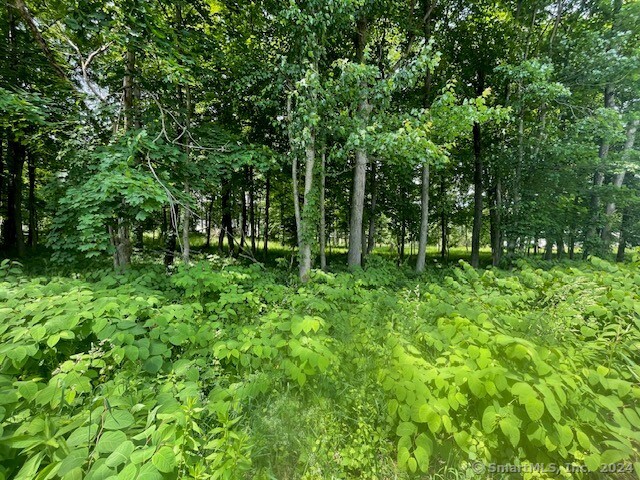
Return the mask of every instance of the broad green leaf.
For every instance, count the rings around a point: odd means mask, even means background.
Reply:
[[[172,448],[167,446],[162,446],[152,457],[152,463],[160,472],[164,473],[168,473],[172,471],[175,467],[177,463],[175,455]]]

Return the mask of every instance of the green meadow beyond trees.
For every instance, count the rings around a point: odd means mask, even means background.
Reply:
[[[0,0],[0,480],[640,480],[640,0],[8,0]]]

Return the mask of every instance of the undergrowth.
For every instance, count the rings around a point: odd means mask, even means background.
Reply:
[[[522,261],[510,272],[493,269],[478,272],[466,264],[417,276],[373,256],[367,269],[356,274],[314,272],[311,283],[302,286],[284,269],[243,266],[213,258],[166,274],[161,266],[147,265],[118,276],[105,270],[62,277],[26,275],[17,263],[3,262],[0,274],[0,479],[173,479],[476,478],[478,464],[556,465],[558,471],[526,473],[524,478],[635,478],[640,440],[640,275],[636,265],[616,266],[600,260],[543,269]],[[576,474],[571,465],[596,472]]]

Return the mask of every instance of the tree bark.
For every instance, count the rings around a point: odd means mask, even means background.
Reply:
[[[370,213],[368,233],[367,254],[370,254],[373,250],[375,246],[376,224],[376,214],[377,192],[378,188],[377,183],[377,160],[372,160],[371,177],[371,198]]]
[[[36,182],[36,171],[35,158],[33,154],[28,154],[28,178],[29,182],[28,201],[29,222],[28,237],[28,245],[32,248],[36,246],[38,239],[37,216],[37,208],[35,192]]]
[[[429,189],[430,177],[429,162],[425,160],[422,166],[421,206],[421,221],[418,254],[416,266],[416,272],[421,273],[425,270],[426,256],[426,251],[428,236],[429,216]]]
[[[248,172],[248,166],[244,166],[243,171],[244,180],[243,185],[241,198],[241,202],[240,237],[240,243],[239,245],[241,250],[243,249],[246,241],[247,233],[247,204],[246,185],[248,182],[249,175]]]
[[[599,189],[602,187],[604,180],[604,173],[603,169],[610,147],[609,140],[603,137],[599,150],[599,157],[600,161],[593,178],[593,188],[590,201],[590,210],[591,216],[585,238],[583,257],[584,260],[589,256],[598,245],[598,227],[601,218],[600,213],[601,202]],[[611,86],[607,85],[604,91],[604,104],[605,108],[614,108],[614,92]]]
[[[326,170],[326,151],[323,149],[321,157],[320,182],[319,203],[319,219],[320,223],[319,228],[319,239],[320,261],[320,267],[323,271],[327,271],[326,252],[326,219],[325,204]]]
[[[184,215],[182,229],[182,259],[185,264],[188,264],[190,259],[190,241],[191,213],[190,206],[187,199],[183,209]],[[185,148],[187,171],[189,171],[190,155],[190,144],[191,138],[190,134],[191,122],[191,112],[192,108],[191,93],[190,87],[187,85],[185,88],[185,105],[186,109],[185,122],[185,127],[187,134],[187,138]],[[184,189],[185,195],[188,199],[190,195],[190,187],[188,179],[184,183]]]
[[[235,249],[233,232],[232,215],[230,202],[231,200],[231,193],[229,184],[226,181],[223,186],[222,195],[222,226],[219,243],[220,250],[222,251],[223,240],[225,235],[226,235],[228,243],[230,256],[235,256]]]
[[[448,249],[448,228],[447,211],[446,188],[445,182],[444,171],[440,177],[440,198],[441,206],[440,204],[441,238],[441,259],[443,260],[446,258]]]
[[[255,202],[254,170],[252,165],[249,168],[249,218],[251,238],[251,251],[254,256],[256,252],[256,236],[257,238],[256,229]]]
[[[362,232],[364,205],[364,201],[366,185],[367,153],[365,149],[357,149],[355,156],[355,164],[352,202],[350,220],[348,263],[349,268],[353,269],[361,266],[362,256]]]
[[[4,242],[7,249],[15,250],[16,254],[21,258],[25,253],[25,245],[22,227],[22,189],[23,191],[22,179],[26,150],[22,144],[9,138],[7,151],[8,155],[7,209],[6,221],[3,225],[4,231]]]
[[[266,176],[265,195],[265,207],[264,230],[263,234],[264,240],[263,253],[265,261],[266,261],[268,253],[268,248],[270,221],[269,215],[270,213],[270,204],[271,176],[268,172]]]
[[[164,263],[167,268],[173,264],[177,245],[177,236],[179,212],[179,206],[173,203],[169,208],[169,218],[165,240],[165,250]]]
[[[601,236],[605,251],[609,250],[612,239],[611,238],[611,229],[612,217],[616,210],[615,201],[609,201],[606,206],[606,213],[605,222]],[[623,151],[623,161],[627,159],[627,157],[634,146],[637,129],[640,122],[639,120],[634,120],[627,125],[626,139]],[[616,189],[620,189],[624,182],[626,172],[624,169],[614,176],[612,184]]]
[[[366,175],[368,160],[368,154],[365,146],[361,145],[355,152],[355,165],[350,219],[348,261],[348,266],[351,270],[362,266],[362,231],[364,207],[364,203],[366,191]],[[364,18],[359,18],[356,27],[356,37],[355,46],[357,63],[364,63],[364,51],[366,46],[368,33],[368,21]],[[358,107],[358,115],[361,121],[366,125],[368,121],[370,110],[370,106],[367,98],[362,98]]]
[[[627,242],[627,231],[631,224],[631,211],[629,207],[626,207],[623,211],[620,233],[616,258],[616,262],[624,262],[625,258],[625,253]]]
[[[483,163],[481,145],[481,126],[476,122],[473,127],[474,172],[474,216],[472,236],[472,241],[471,264],[475,268],[479,267],[480,244],[482,225],[483,203]],[[477,93],[480,94],[484,91],[484,73],[478,70],[477,87]]]
[[[311,193],[313,185],[313,175],[315,160],[315,136],[313,131],[305,149],[305,168],[304,197],[303,210],[301,220],[301,230],[299,247],[300,253],[300,262],[299,269],[300,279],[303,283],[308,282],[311,268],[311,244],[312,240],[315,236],[313,233],[313,203],[311,199]]]
[[[491,209],[490,213],[491,225],[492,261],[493,266],[498,266],[502,258],[503,250],[503,246],[501,222],[502,200],[502,190],[501,181],[497,173],[492,190]]]

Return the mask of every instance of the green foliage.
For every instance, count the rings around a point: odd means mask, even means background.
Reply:
[[[108,228],[117,228],[118,222],[128,225],[145,220],[167,203],[170,185],[167,179],[163,183],[154,169],[152,162],[160,158],[168,159],[180,157],[180,152],[171,146],[159,145],[149,140],[145,131],[139,131],[123,137],[109,147],[100,147],[79,153],[80,161],[90,168],[89,175],[86,171],[80,176],[74,171],[58,179],[57,187],[65,191],[55,208],[47,244],[54,250],[52,260],[61,263],[67,262],[80,255],[90,258],[109,252],[112,248]]]
[[[436,277],[415,277],[380,260],[357,276],[314,272],[311,285],[290,284],[285,272],[207,262],[180,268],[169,278],[159,266],[120,275],[98,272],[74,278],[26,277],[17,263],[2,262],[0,276],[0,477],[9,478],[285,478],[382,478],[455,470],[463,475],[471,462],[575,464],[598,470],[602,464],[638,461],[638,347],[640,340],[640,280],[635,267],[619,267],[595,258],[591,264],[542,270],[524,263],[512,274],[491,269],[481,274],[463,264]]]

